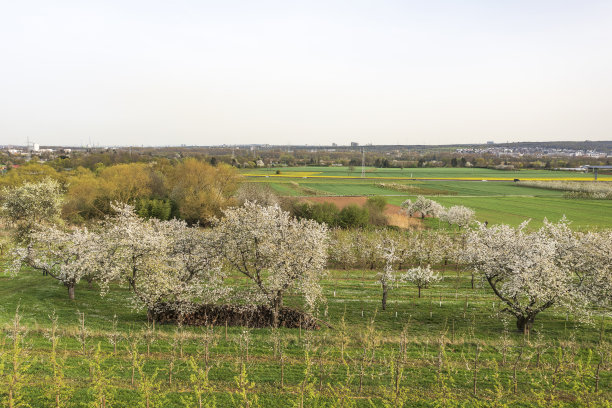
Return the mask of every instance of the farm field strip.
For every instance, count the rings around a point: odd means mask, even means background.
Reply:
[[[292,175],[274,174],[266,175],[243,173],[244,177],[285,178],[318,179],[318,178],[327,179],[372,180],[392,180],[405,181],[409,180],[418,181],[473,181],[475,182],[484,180],[492,182],[502,182],[513,181],[516,177],[491,177],[487,176],[483,177],[400,177],[381,176],[375,177],[347,176],[315,175],[298,177]],[[593,180],[581,177],[521,177],[520,181],[591,181]],[[612,181],[612,177],[604,176],[599,176],[598,181]]]
[[[424,195],[473,195],[477,196],[492,195],[518,195],[541,196],[550,196],[563,197],[562,191],[532,187],[519,186],[512,182],[498,182],[494,183],[484,182],[438,181],[414,181],[398,183],[416,189],[415,193],[404,190],[400,191],[389,186],[382,186],[375,180],[329,180],[325,181],[315,180],[298,180],[294,181],[262,179],[248,179],[249,183],[266,183],[280,191],[294,191],[296,184],[320,190],[326,194],[330,193],[338,195],[380,195],[384,194],[395,195],[408,195],[419,194],[418,189],[439,191],[435,193],[420,193]]]
[[[531,198],[538,197],[542,197],[537,195],[509,194],[493,194],[491,195],[478,195],[477,197],[481,198],[500,197],[527,197]],[[437,198],[468,198],[476,197],[473,195],[425,195],[425,197],[431,198],[435,200]],[[410,198],[419,196],[419,194],[376,194],[376,196],[389,197],[406,197]],[[324,197],[362,197],[362,194],[356,195],[339,195],[329,194]],[[313,196],[294,196],[297,198],[304,198],[311,197]]]
[[[612,227],[612,200],[573,200],[551,197],[483,197],[478,196],[468,197],[437,197],[433,196],[429,198],[440,202],[443,206],[462,205],[472,208],[476,211],[476,218],[480,221],[488,221],[494,223],[505,223],[513,225],[517,225],[528,219],[532,219],[530,227],[540,226],[544,218],[557,222],[564,215],[572,222],[574,227],[581,229],[594,228],[599,229]],[[401,204],[401,199],[390,197],[389,202],[393,204]]]
[[[440,202],[443,206],[463,205],[476,210],[476,219],[482,222],[505,223],[515,226],[526,220],[531,219],[530,228],[535,228],[541,225],[544,218],[554,221],[559,220],[564,215],[571,221],[574,228],[581,229],[598,229],[612,227],[612,200],[567,199],[563,197],[563,191],[521,186],[511,182],[422,181],[410,181],[405,184],[418,188],[437,190],[445,193],[424,196]],[[385,196],[390,204],[399,205],[405,200],[420,194],[407,191],[400,191],[377,185],[377,179],[361,180],[337,180],[324,181],[314,180],[299,180],[292,182],[307,187],[312,195],[357,197],[362,196]],[[249,179],[253,182],[267,182],[278,194],[298,197],[305,195],[298,190],[287,186],[288,181],[277,179]],[[435,222],[430,225],[436,226]]]
[[[592,173],[571,173],[559,171],[530,169],[509,171],[479,168],[407,168],[403,169],[395,168],[376,168],[366,167],[366,179],[397,179],[410,180],[414,179],[463,180],[473,180],[492,179],[510,181],[516,178],[520,179],[569,180],[580,180],[589,181],[594,179]],[[348,167],[304,167],[242,170],[242,173],[247,176],[262,177],[268,176],[279,179],[296,177],[333,178],[361,179],[361,167],[356,165],[352,172]],[[612,180],[612,175],[600,174],[598,180]],[[278,170],[280,174],[274,174]]]

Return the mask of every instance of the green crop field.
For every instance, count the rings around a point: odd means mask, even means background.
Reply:
[[[366,168],[366,178],[409,178],[474,179],[496,179],[511,180],[515,178],[524,179],[569,179],[592,180],[594,175],[590,173],[544,170],[534,170],[530,169],[510,171],[478,168],[407,168],[403,169],[395,168]],[[305,167],[248,169],[242,172],[248,176],[269,176],[274,178],[291,177],[308,177],[323,178],[327,177],[344,178],[361,178],[361,167],[356,165],[352,171],[347,167]],[[599,180],[612,180],[612,175],[599,174]],[[281,174],[276,174],[277,170]]]
[[[292,168],[288,170],[281,170],[281,174],[303,174],[298,177],[247,177],[247,182],[268,183],[279,195],[286,196],[369,196],[378,195],[387,196],[389,204],[399,205],[406,199],[413,198],[420,194],[437,201],[446,206],[462,205],[475,209],[477,220],[493,223],[504,223],[516,226],[526,220],[531,219],[530,227],[540,226],[544,218],[555,221],[565,215],[576,229],[598,229],[612,227],[612,200],[565,199],[562,191],[522,186],[512,181],[468,181],[459,179],[470,174],[495,179],[508,172],[483,169],[392,169],[378,169],[367,174],[367,178],[311,178],[312,171],[321,170],[321,175],[342,176],[342,168]],[[566,172],[523,170],[518,177],[529,178],[550,178],[568,176]],[[391,174],[412,175],[416,177],[432,177],[448,178],[452,180],[401,180],[380,178]],[[415,191],[395,189],[390,185],[405,185]],[[589,175],[572,174],[572,176],[580,176],[589,181]],[[267,170],[259,170],[256,174],[266,174]]]
[[[12,319],[18,306],[24,338],[22,359],[28,359],[18,380],[23,382],[18,390],[26,407],[55,407],[49,315],[56,314],[60,329],[56,356],[63,378],[62,407],[100,406],[96,386],[104,382],[110,407],[145,406],[146,395],[152,395],[149,407],[198,407],[192,397],[198,384],[197,373],[208,368],[209,381],[203,395],[219,407],[234,406],[290,407],[303,406],[396,406],[397,398],[404,398],[407,406],[549,406],[552,397],[556,406],[581,406],[588,402],[596,406],[612,398],[610,369],[599,370],[598,391],[594,388],[600,338],[609,339],[611,324],[581,324],[570,315],[549,312],[539,315],[536,321],[537,332],[527,337],[514,331],[512,321],[504,322],[499,303],[486,288],[470,289],[470,275],[450,268],[442,271],[446,279],[417,298],[415,289],[405,286],[392,290],[387,311],[380,310],[380,287],[376,282],[375,271],[331,271],[323,284],[327,303],[320,308],[319,316],[333,326],[314,331],[281,328],[276,336],[271,329],[250,329],[243,327],[186,328],[182,332],[172,325],[146,326],[146,314],[130,309],[128,289],[116,287],[103,299],[96,288],[78,285],[76,301],[69,301],[63,288],[38,273],[28,272],[13,278],[0,276],[0,320],[3,330],[0,348],[5,366],[2,387],[10,377],[13,358]],[[250,386],[242,386],[238,380],[243,366]],[[109,339],[120,333],[116,354]],[[85,315],[85,332],[79,325],[79,312]],[[0,400],[6,397],[6,387],[0,390]],[[281,342],[275,355],[275,337]],[[112,323],[115,315],[118,323],[115,330]],[[133,383],[131,370],[136,364]]]
[[[530,227],[540,227],[544,218],[556,222],[564,216],[572,222],[572,226],[580,230],[612,228],[612,200],[580,200],[574,199],[570,200],[556,197],[515,197],[429,197],[446,206],[463,205],[475,210],[477,219],[482,222],[487,221],[491,223],[502,223],[515,226],[531,218]],[[402,199],[395,197],[390,197],[389,202],[393,204],[400,204]]]

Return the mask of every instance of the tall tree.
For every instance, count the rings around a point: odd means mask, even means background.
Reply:
[[[297,220],[278,206],[265,207],[247,201],[243,207],[233,208],[224,211],[223,217],[215,223],[214,236],[217,241],[217,247],[229,266],[247,277],[251,284],[250,301],[267,303],[273,310],[275,323],[278,324],[278,317],[285,293],[289,291],[300,293],[305,300],[307,305],[312,307],[323,296],[319,281],[323,274],[327,259],[327,246],[328,234],[326,225],[310,220]]]
[[[27,182],[18,187],[7,188],[3,188],[1,201],[2,205],[0,209],[3,216],[16,226],[18,231],[17,238],[20,241],[27,240],[28,235],[37,225],[51,224],[57,221],[59,217],[63,200],[63,192],[61,186],[57,181],[50,178],[37,182]]]
[[[466,258],[471,265],[489,284],[496,296],[500,298],[505,305],[504,310],[517,318],[517,327],[520,331],[530,327],[539,313],[552,307],[565,307],[574,310],[583,309],[587,304],[581,297],[584,279],[579,276],[588,272],[575,235],[564,220],[556,224],[545,221],[544,226],[536,231],[527,231],[525,222],[518,228],[502,225],[487,227],[483,224],[476,230],[469,232],[466,250]]]
[[[240,176],[234,168],[226,164],[221,163],[216,166],[191,158],[178,164],[172,171],[167,180],[171,199],[177,203],[180,216],[189,223],[209,224],[212,217],[221,215],[221,211],[234,203],[233,195],[238,187]]]
[[[181,313],[189,311],[194,300],[209,302],[214,302],[227,293],[227,289],[223,284],[223,277],[218,258],[209,233],[195,228],[188,227],[186,223],[178,220],[162,221],[155,219],[146,220],[137,216],[131,206],[115,206],[116,215],[105,220],[102,239],[104,243],[109,261],[109,266],[102,276],[103,292],[112,281],[122,281],[127,283],[134,294],[133,303],[136,308],[145,307],[149,313],[171,308]]]
[[[25,247],[18,247],[13,252],[12,272],[17,273],[24,264],[40,271],[57,280],[67,288],[69,297],[72,301],[75,297],[75,287],[84,276],[92,279],[100,274],[106,262],[106,257],[102,250],[102,246],[98,235],[85,228],[77,228],[70,231],[64,231],[54,226],[47,226],[39,229],[31,234],[29,244]]]

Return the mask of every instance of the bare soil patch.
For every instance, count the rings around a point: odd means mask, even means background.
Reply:
[[[421,219],[409,217],[403,211],[400,206],[389,204],[387,204],[384,213],[387,217],[389,225],[395,226],[406,229],[425,229]],[[322,202],[329,202],[333,203],[341,209],[349,205],[354,204],[363,207],[369,197],[363,196],[319,196],[317,197],[306,197],[300,198],[300,201],[305,201],[321,203]]]

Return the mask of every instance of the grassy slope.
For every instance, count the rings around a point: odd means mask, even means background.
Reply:
[[[435,363],[439,350],[436,344],[443,332],[448,342],[446,352],[453,382],[450,386],[453,395],[469,404],[473,373],[468,369],[464,359],[471,360],[476,341],[483,346],[479,379],[479,398],[484,401],[495,401],[492,378],[493,361],[501,362],[501,355],[496,348],[504,326],[495,311],[500,306],[486,289],[469,289],[469,276],[448,269],[444,283],[424,292],[424,298],[418,299],[413,288],[404,287],[391,291],[388,311],[380,311],[380,288],[375,281],[375,271],[331,271],[330,276],[323,284],[328,302],[328,316],[324,317],[338,329],[340,317],[345,316],[350,340],[347,353],[356,360],[349,364],[352,375],[356,374],[360,352],[360,338],[368,321],[376,314],[375,326],[383,342],[377,349],[375,362],[364,379],[364,390],[358,402],[360,406],[369,406],[367,399],[372,397],[375,405],[380,405],[377,397],[390,380],[387,370],[391,353],[397,353],[402,329],[407,328],[408,342],[406,370],[402,385],[408,388],[422,406],[431,406],[436,395]],[[110,330],[113,314],[119,316],[119,330],[130,337],[137,335],[145,324],[145,315],[130,310],[127,290],[115,287],[107,298],[100,298],[98,291],[79,284],[76,302],[68,301],[64,289],[48,278],[29,272],[16,278],[0,277],[0,326],[7,327],[18,304],[24,316],[24,322],[30,329],[28,343],[33,363],[29,371],[33,375],[27,396],[33,406],[50,405],[40,394],[44,386],[44,376],[49,374],[47,359],[50,344],[42,335],[49,326],[48,315],[54,311],[58,314],[63,336],[59,347],[70,355],[66,371],[69,383],[77,391],[70,406],[82,406],[88,399],[88,357],[81,356],[74,336],[77,324],[77,310],[85,313],[90,336],[89,347],[99,343],[108,358],[104,365],[120,391],[116,406],[133,406],[139,399],[129,384],[130,365],[123,340],[117,357],[110,357],[111,348],[106,336]],[[282,333],[288,343],[285,373],[285,390],[279,390],[280,364],[273,356],[269,329],[253,329],[251,333],[250,361],[246,367],[263,406],[288,406],[304,373],[304,342],[314,345],[311,358],[325,358],[325,383],[337,384],[346,380],[346,369],[341,362],[338,339],[339,330],[325,329],[310,333],[284,329]],[[215,329],[219,341],[212,349],[212,359],[216,364],[212,369],[210,375],[220,406],[230,406],[229,393],[235,389],[233,380],[239,369],[238,339],[244,328],[230,328],[226,341],[223,327]],[[172,351],[171,337],[175,327],[161,325],[144,370],[149,376],[158,368],[158,379],[163,382],[171,400],[166,406],[182,406],[179,402],[189,389],[189,373],[184,359],[177,362],[178,371],[172,388],[166,385],[168,364]],[[581,354],[594,347],[599,336],[597,327],[579,324],[571,317],[567,322],[565,315],[548,312],[538,316],[536,324],[542,336],[553,346],[575,338]],[[533,396],[525,395],[532,387],[529,381],[541,373],[525,360],[519,372],[519,393],[517,397],[507,389],[502,398],[514,406],[533,403]],[[202,363],[202,328],[189,328],[192,337],[185,345],[185,355],[199,355],[198,362]],[[550,373],[554,366],[552,349],[544,355],[545,371]],[[511,376],[511,366],[499,370],[505,384]],[[351,394],[357,395],[357,377],[351,377]],[[519,345],[523,337],[511,331],[514,347]],[[603,371],[602,385],[610,381],[610,372]],[[560,384],[559,390],[567,389],[570,385]],[[606,388],[608,398],[612,397],[612,391]],[[141,344],[140,352],[145,354],[145,347]],[[564,375],[571,377],[571,368]],[[606,336],[612,333],[608,327]]]

